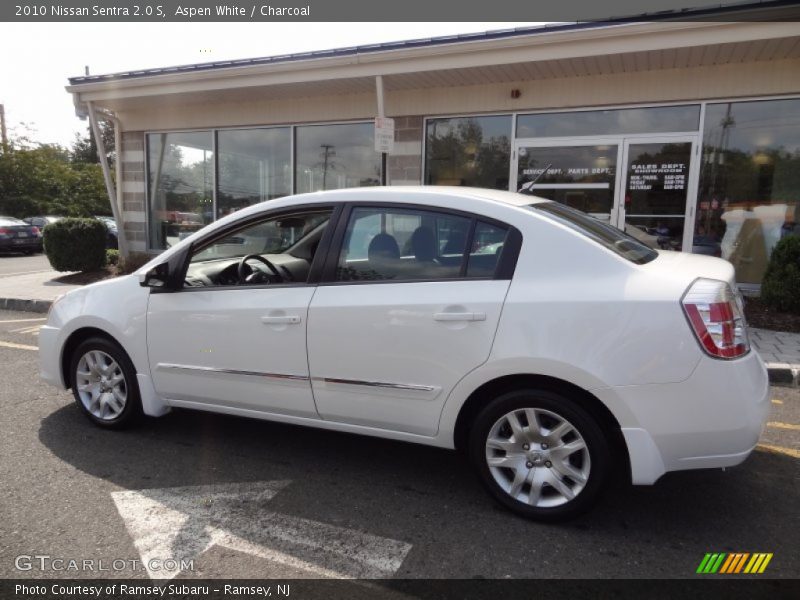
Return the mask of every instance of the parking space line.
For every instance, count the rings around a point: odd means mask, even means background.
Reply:
[[[13,329],[9,331],[12,333],[25,333],[37,335],[39,331],[43,325],[34,325],[32,326],[28,325],[21,328]]]
[[[0,324],[9,323],[16,323],[40,321],[45,321],[48,319],[46,318],[25,318],[23,319],[0,320]]]
[[[19,344],[8,342],[0,341],[0,347],[4,347],[16,349],[21,349],[25,350],[38,351],[38,347],[29,345]]]
[[[773,453],[786,455],[795,458],[800,458],[800,450],[778,446],[771,445],[767,444],[758,444],[757,448],[765,451]]]
[[[793,424],[789,423],[779,422],[767,422],[767,426],[772,428],[785,429],[791,430],[800,431],[800,425]]]
[[[782,405],[784,401],[776,399],[772,399],[771,401],[773,404]]]

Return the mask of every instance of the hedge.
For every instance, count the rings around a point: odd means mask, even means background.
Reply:
[[[65,218],[45,226],[43,233],[44,250],[52,267],[58,271],[93,271],[101,269],[106,263],[106,246],[107,230],[105,225],[97,219],[83,218]]]
[[[780,240],[773,250],[761,286],[761,297],[763,302],[769,306],[779,311],[800,314],[800,235],[789,235]]]

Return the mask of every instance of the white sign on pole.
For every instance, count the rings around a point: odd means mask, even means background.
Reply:
[[[381,153],[392,153],[394,145],[394,119],[385,117],[375,117],[374,132],[375,151]]]

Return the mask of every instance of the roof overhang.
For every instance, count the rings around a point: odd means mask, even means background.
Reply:
[[[641,22],[587,26],[579,29],[541,30],[528,35],[461,41],[435,46],[408,47],[328,56],[316,54],[309,57],[284,61],[229,63],[210,69],[132,73],[132,77],[122,78],[112,76],[74,83],[65,89],[72,94],[78,113],[85,113],[85,101],[92,101],[97,107],[115,111],[140,108],[163,100],[187,102],[236,101],[255,91],[267,98],[369,92],[375,89],[374,77],[382,74],[386,91],[488,82],[542,79],[601,73],[691,66],[695,64],[713,64],[800,57],[800,33],[797,22],[773,22]]]

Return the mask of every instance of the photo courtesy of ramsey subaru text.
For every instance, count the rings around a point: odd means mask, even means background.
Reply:
[[[732,265],[719,258],[653,249],[608,224],[558,203],[522,194],[468,188],[400,187],[342,190],[291,196],[243,209],[189,235],[133,274],[76,289],[57,299],[40,334],[41,377],[49,383],[72,390],[80,410],[99,427],[124,428],[145,415],[158,418],[174,407],[217,412],[457,449],[466,455],[493,498],[520,515],[540,520],[567,519],[589,508],[618,473],[639,485],[654,484],[665,472],[734,466],[745,460],[757,443],[770,406],[766,368],[750,346]]]

